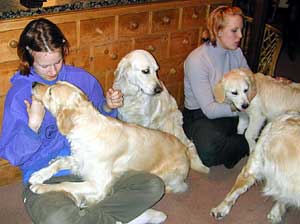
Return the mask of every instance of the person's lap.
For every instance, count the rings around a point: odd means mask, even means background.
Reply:
[[[184,129],[187,135],[194,143],[197,149],[199,155],[203,163],[207,166],[212,166],[224,164],[226,167],[230,168],[234,166],[237,162],[247,154],[248,150],[248,145],[246,140],[244,136],[236,134],[237,130],[238,119],[234,117],[222,118],[214,119],[210,119],[203,117],[196,120],[188,120],[184,125]]]
[[[23,196],[26,209],[35,224],[54,224],[58,223],[63,224],[75,224],[79,223],[92,224],[115,224],[117,220],[125,223],[133,219],[152,206],[161,198],[164,192],[164,185],[162,181],[159,177],[148,173],[135,171],[129,171],[122,176],[116,181],[107,197],[97,204],[84,209],[78,208],[71,199],[61,192],[52,192],[39,195],[30,191],[29,186],[25,186]],[[46,182],[52,184],[64,181],[82,181],[79,177],[73,176],[63,176],[59,177],[54,177]]]

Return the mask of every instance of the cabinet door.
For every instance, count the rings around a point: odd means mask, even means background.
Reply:
[[[182,27],[187,29],[200,27],[201,26],[205,26],[206,24],[206,19],[208,15],[209,10],[208,5],[203,5],[199,6],[187,7],[183,8],[182,25]]]
[[[183,81],[183,64],[185,59],[180,57],[173,57],[171,58],[166,60],[166,59],[161,61],[161,66],[159,72],[159,78],[165,83],[175,83],[175,84]]]
[[[121,38],[132,37],[141,36],[147,34],[149,29],[149,13],[147,12],[142,12],[140,13],[134,13],[130,14],[122,15],[119,16],[118,37]]]
[[[167,57],[168,49],[168,36],[166,35],[153,35],[151,36],[147,36],[135,39],[135,44],[134,48],[137,49],[143,49],[149,51],[155,58],[157,60],[163,59]]]
[[[80,21],[80,47],[93,45],[102,43],[114,39],[115,27],[115,19],[114,15],[109,17],[100,18],[94,19],[84,20]]]
[[[170,49],[170,55],[173,56],[177,56],[181,55],[184,58],[194,49],[196,48],[199,41],[199,30],[197,29],[193,30],[191,30],[183,32],[176,32],[171,34]]]
[[[178,28],[179,24],[179,9],[171,9],[167,10],[163,10],[155,11],[153,12],[152,27],[152,32],[154,33],[161,32],[165,33],[169,31],[174,31]]]

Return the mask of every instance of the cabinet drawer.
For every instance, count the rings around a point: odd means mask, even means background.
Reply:
[[[197,28],[197,27],[206,25],[206,19],[208,15],[208,7],[207,5],[203,5],[201,6],[189,7],[183,8],[182,25],[183,28]]]
[[[118,36],[121,38],[124,37],[131,37],[135,36],[144,35],[148,33],[149,25],[149,13],[147,12],[143,12],[141,13],[122,15],[120,15],[119,20]]]
[[[96,46],[94,50],[94,71],[93,73],[100,82],[105,88],[103,89],[107,89],[111,87],[111,83],[114,77],[113,78],[113,73],[117,67],[118,64],[121,59],[128,53],[132,50],[132,41],[119,41],[108,44],[105,44],[100,46]]]
[[[94,54],[94,64],[95,72],[99,71],[108,70],[110,69],[115,70],[119,61],[120,61],[122,57],[123,57],[132,50],[132,42],[130,41],[117,41],[119,42],[115,42],[108,44],[97,46],[95,47]]]
[[[191,30],[189,31],[173,33],[171,34],[170,55],[172,56],[176,56],[181,55],[184,57],[186,57],[191,51],[197,47],[198,39],[198,35],[199,31],[197,30]]]
[[[2,32],[0,34],[0,47],[1,51],[0,58],[0,62],[5,62],[9,61],[18,60],[17,51],[17,46],[19,39],[19,37],[22,31],[22,29],[17,29],[19,30],[14,30]]]
[[[185,59],[180,57],[176,58],[171,58],[167,60],[162,60],[159,72],[159,78],[166,84],[177,83],[181,81],[183,81],[183,75],[184,77],[183,70],[183,64]]]
[[[156,60],[162,59],[167,57],[167,53],[168,39],[167,35],[160,35],[158,36],[148,36],[141,38],[137,38],[135,41],[135,49],[143,49],[148,51],[154,56]]]
[[[69,22],[67,23],[63,23],[57,24],[60,29],[61,29],[65,36],[68,40],[71,46],[69,47],[74,48],[75,48],[77,44],[76,37],[76,23],[74,22]]]
[[[179,20],[179,10],[177,9],[171,9],[167,10],[154,11],[153,14],[152,26],[153,24],[152,31],[153,33],[160,32],[164,32],[173,31],[177,29],[178,28]]]
[[[115,18],[116,17],[112,16],[111,17],[107,17],[101,18],[96,19],[84,20],[80,22],[80,45],[81,47],[86,46],[97,43],[101,43],[105,41],[114,39],[115,23]]]

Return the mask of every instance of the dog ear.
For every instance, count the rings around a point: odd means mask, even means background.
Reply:
[[[222,80],[220,80],[215,86],[213,91],[214,93],[215,100],[219,103],[223,103],[225,100],[225,93],[224,86]]]
[[[117,68],[114,73],[115,81],[116,82],[118,82],[124,75],[129,68],[130,66],[130,64],[126,56],[123,58],[122,58],[117,67]]]
[[[73,119],[74,113],[77,112],[73,109],[65,109],[58,111],[56,119],[57,119],[57,125],[59,130],[63,135],[67,135],[71,130],[74,126]]]
[[[250,103],[251,101],[256,95],[257,91],[255,79],[255,73],[254,75],[250,69],[242,68],[241,70],[245,73],[248,78],[249,84],[248,99]]]

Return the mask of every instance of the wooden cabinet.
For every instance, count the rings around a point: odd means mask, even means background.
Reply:
[[[202,42],[200,37],[210,10],[221,4],[231,4],[231,0],[177,0],[118,7],[97,8],[87,10],[63,12],[54,14],[42,15],[59,25],[71,45],[70,55],[66,59],[66,63],[82,67],[95,76],[100,82],[106,91],[111,86],[114,78],[113,74],[120,59],[134,49],[144,49],[153,54],[159,65],[159,76],[165,83],[170,92],[176,99],[180,107],[183,105],[183,62],[188,54]],[[0,117],[2,121],[3,106],[6,93],[10,86],[9,80],[18,67],[18,59],[16,49],[18,38],[27,22],[39,16],[32,16],[19,19],[0,20],[0,45],[1,49],[0,60]],[[0,186],[20,179],[20,175],[18,169],[11,167],[6,160],[0,160]]]

